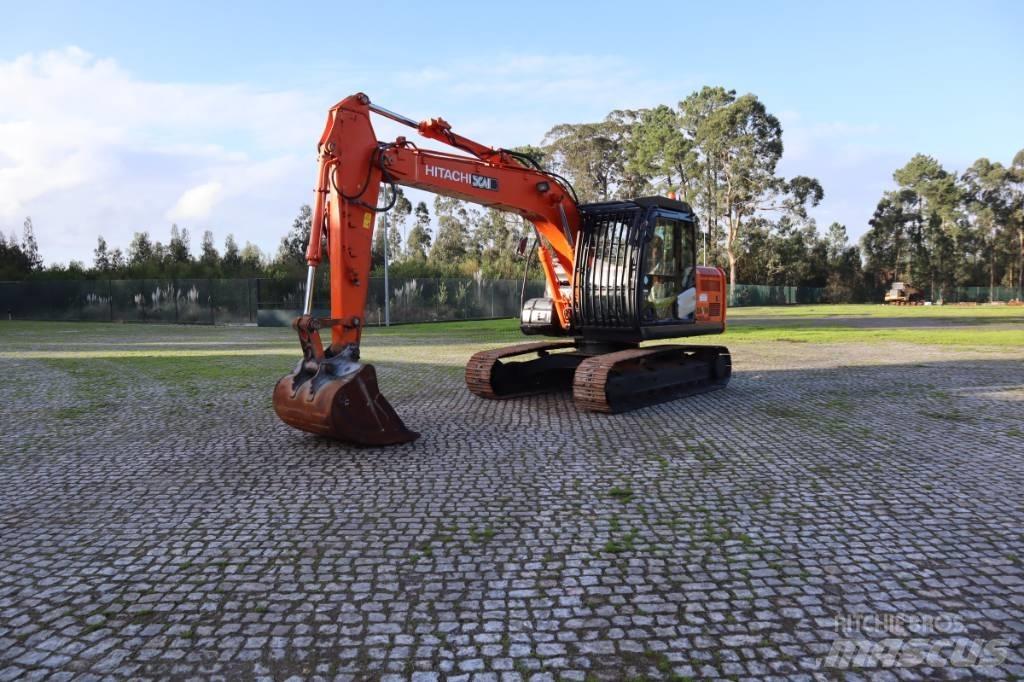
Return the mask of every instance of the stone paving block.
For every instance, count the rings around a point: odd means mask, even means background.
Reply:
[[[277,421],[268,402],[273,382],[295,362],[292,335],[276,330],[165,328],[155,342],[188,347],[211,373],[194,379],[155,362],[0,360],[7,380],[0,386],[0,616],[0,679],[199,678],[469,680],[772,679],[1014,679],[1024,674],[1024,507],[1020,506],[1024,466],[1024,350],[840,344],[734,344],[735,375],[728,389],[613,416],[580,413],[562,393],[492,403],[468,394],[461,381],[468,354],[497,340],[455,344],[368,333],[364,357],[376,365],[382,389],[421,440],[401,448],[356,450],[292,430]],[[1006,641],[1006,660],[958,668],[933,659],[908,667],[827,667],[827,656],[847,639],[886,641],[895,618],[923,619],[925,642]],[[61,348],[143,350],[112,327],[86,327],[60,341]],[[256,348],[258,355],[222,356],[224,347]]]

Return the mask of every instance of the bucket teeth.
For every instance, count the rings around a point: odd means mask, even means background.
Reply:
[[[279,417],[292,427],[359,446],[378,446],[405,443],[416,439],[420,434],[408,430],[389,403],[380,392],[374,367],[357,362],[358,352],[352,347],[336,353],[324,352],[315,327],[309,324],[306,318],[298,318],[295,325],[300,334],[303,355],[294,372],[279,380],[273,393],[273,406]]]
[[[373,366],[354,363],[355,367],[346,367],[341,376],[332,376],[325,368],[325,362],[315,372],[301,371],[284,376],[276,385],[273,400],[274,409],[280,418],[292,427],[359,446],[377,446],[399,444],[415,440],[420,435],[408,429],[380,391]]]

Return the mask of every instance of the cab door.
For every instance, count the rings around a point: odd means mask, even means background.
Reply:
[[[692,309],[688,309],[686,292],[693,288],[693,268],[695,261],[693,223],[667,214],[655,212],[651,217],[649,236],[645,250],[641,280],[641,325],[693,322]]]

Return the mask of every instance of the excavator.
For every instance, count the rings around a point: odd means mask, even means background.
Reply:
[[[360,92],[332,106],[318,144],[318,164],[303,311],[293,322],[303,355],[294,371],[277,381],[272,402],[278,416],[291,427],[359,446],[381,446],[413,442],[419,434],[408,429],[380,391],[374,366],[359,362],[371,263],[371,245],[376,213],[392,208],[378,205],[382,186],[415,188],[519,215],[534,226],[535,252],[546,281],[545,296],[524,302],[519,325],[522,333],[555,338],[475,353],[464,369],[469,391],[488,400],[570,389],[577,407],[588,412],[617,413],[727,386],[731,373],[731,354],[722,346],[663,344],[641,346],[640,342],[723,333],[726,319],[725,274],[720,268],[701,266],[696,261],[696,217],[686,202],[660,196],[581,204],[570,182],[521,152],[483,145],[456,133],[443,118],[416,121],[374,104]],[[402,135],[392,142],[379,141],[373,129],[371,115],[381,116],[413,129],[423,138],[451,147],[452,152],[421,148]],[[316,269],[323,263],[325,250],[329,266],[330,318],[313,316],[313,292]],[[319,333],[329,328],[331,342],[325,347]]]

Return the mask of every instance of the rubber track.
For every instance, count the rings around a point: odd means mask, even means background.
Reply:
[[[589,358],[580,364],[574,375],[573,393],[575,405],[581,409],[604,413],[612,413],[616,411],[608,401],[606,388],[609,373],[622,363],[631,362],[649,357],[692,349],[709,349],[718,347],[705,347],[674,345],[663,345],[650,347],[631,349],[599,355]],[[693,392],[708,390],[713,387],[709,385]],[[684,393],[675,397],[683,397],[688,394]],[[721,351],[728,352],[724,347]]]
[[[494,399],[499,397],[493,390],[491,383],[492,370],[496,362],[504,358],[532,353],[576,347],[574,342],[550,342],[544,341],[521,344],[475,353],[467,363],[465,370],[465,377],[466,385],[472,393],[484,398]]]

